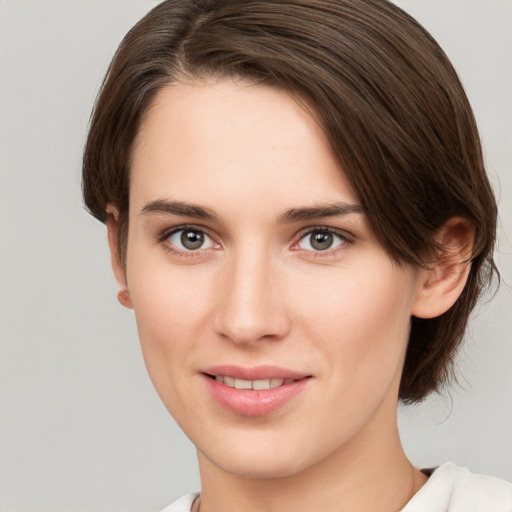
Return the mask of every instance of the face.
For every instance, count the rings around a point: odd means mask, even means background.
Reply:
[[[377,240],[319,125],[289,95],[273,89],[240,82],[173,83],[159,93],[142,126],[134,148],[131,187],[126,280],[131,303],[134,308],[145,362],[152,380],[164,404],[196,446],[201,458],[223,471],[246,476],[289,476],[330,458],[343,457],[353,449],[382,442],[394,421],[399,383],[417,287],[417,274],[411,267],[394,265]]]

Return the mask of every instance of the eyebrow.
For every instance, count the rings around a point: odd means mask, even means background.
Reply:
[[[152,214],[154,213],[178,215],[202,219],[215,220],[219,217],[211,210],[201,206],[179,201],[160,200],[156,200],[146,204],[141,210],[141,214]]]
[[[353,213],[364,213],[364,209],[360,204],[340,202],[323,206],[294,208],[287,210],[278,217],[278,223],[285,224],[297,222],[314,220],[327,217],[331,217],[347,215]],[[178,215],[201,219],[214,220],[218,220],[218,215],[210,209],[202,206],[179,201],[173,201],[160,199],[147,203],[141,210],[141,214],[165,214]]]
[[[290,223],[314,220],[327,217],[333,217],[347,215],[353,213],[364,213],[363,207],[359,204],[355,204],[341,202],[324,206],[295,208],[288,210],[278,217],[278,223]]]

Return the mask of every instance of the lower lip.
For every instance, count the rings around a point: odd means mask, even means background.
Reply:
[[[275,388],[264,390],[241,390],[227,386],[205,375],[205,380],[210,392],[215,400],[222,406],[229,411],[244,416],[265,416],[279,409],[303,391],[312,378],[304,378]]]

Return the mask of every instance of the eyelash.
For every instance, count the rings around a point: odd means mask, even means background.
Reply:
[[[157,242],[163,244],[166,250],[182,258],[204,257],[206,251],[216,250],[221,246],[208,233],[204,228],[193,225],[181,225],[165,231],[157,237]],[[316,226],[308,228],[300,233],[295,237],[297,241],[292,244],[290,249],[294,251],[302,251],[310,257],[316,258],[321,257],[331,256],[341,250],[345,247],[354,243],[354,237],[346,232],[324,226]],[[211,247],[186,250],[177,249],[170,243],[169,238],[178,233],[186,231],[200,233],[211,239],[215,247]],[[328,248],[324,250],[316,250],[300,249],[299,244],[306,238],[315,233],[322,233],[332,235],[338,239],[340,243],[333,248]]]
[[[157,238],[157,242],[161,243],[165,248],[168,251],[179,257],[185,258],[204,257],[206,251],[216,250],[220,246],[208,232],[203,228],[193,225],[181,225],[165,231]],[[203,249],[199,248],[196,250],[183,250],[173,247],[169,240],[171,236],[181,232],[188,232],[192,232],[201,233],[210,239],[216,247],[205,248]]]
[[[337,253],[341,250],[354,243],[354,236],[344,231],[339,230],[324,226],[307,227],[307,230],[301,232],[298,236],[298,240],[292,244],[292,250],[297,251],[303,251],[309,257],[318,258],[331,256]],[[299,243],[315,233],[329,234],[339,239],[340,243],[333,248],[329,248],[324,250],[304,250],[299,247]]]

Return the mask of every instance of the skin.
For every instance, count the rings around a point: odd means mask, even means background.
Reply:
[[[134,309],[147,370],[164,404],[197,448],[202,484],[201,511],[337,511],[400,510],[427,479],[410,464],[401,448],[396,419],[398,390],[412,315],[427,317],[439,315],[453,304],[462,289],[467,271],[460,258],[427,271],[393,263],[376,239],[363,211],[306,220],[282,218],[288,210],[337,204],[358,205],[358,200],[338,163],[325,136],[312,117],[284,92],[239,81],[177,82],[161,90],[143,122],[134,147],[131,174],[129,230],[126,268],[121,265],[117,249],[117,211],[109,206],[107,223],[114,271],[120,286],[120,302]],[[265,416],[250,417],[229,412],[213,400],[205,384],[204,369],[219,364],[280,366],[311,376],[303,391],[279,409]],[[471,231],[462,219],[452,219],[441,235],[453,250],[468,246]],[[192,251],[181,245],[182,226],[205,233],[205,244]],[[201,207],[213,216],[199,219],[195,212],[162,211],[161,203],[175,201]],[[311,230],[333,231],[331,249],[319,250],[312,245]]]

